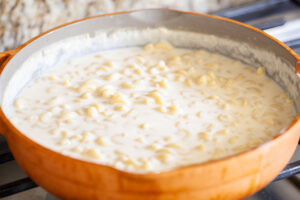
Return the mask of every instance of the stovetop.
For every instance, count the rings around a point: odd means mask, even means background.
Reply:
[[[241,7],[220,11],[213,14],[230,18],[246,23],[261,29],[285,43],[300,55],[300,0],[288,1],[290,0],[263,0],[256,3],[246,5]],[[34,183],[23,171],[18,165],[9,151],[4,137],[0,135],[0,198],[3,197],[3,200],[15,200],[19,199],[26,200],[38,200],[42,199],[57,200],[56,198]],[[290,163],[275,180],[262,190],[246,199],[248,200],[296,200],[300,199],[300,145],[298,145],[297,149]],[[294,3],[298,1],[298,5]]]

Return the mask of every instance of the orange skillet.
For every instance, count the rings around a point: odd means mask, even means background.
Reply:
[[[17,162],[36,183],[61,199],[95,199],[112,200],[117,199],[138,200],[159,199],[163,200],[224,199],[242,199],[256,192],[272,181],[284,167],[291,157],[298,143],[300,134],[300,114],[290,126],[271,140],[257,147],[236,155],[221,159],[179,168],[159,173],[138,174],[121,171],[109,166],[87,162],[72,158],[53,151],[38,144],[24,135],[12,125],[7,116],[9,104],[14,100],[4,95],[4,90],[8,88],[12,93],[18,94],[14,89],[20,83],[8,84],[12,76],[27,58],[42,48],[58,41],[74,36],[103,30],[109,28],[115,29],[127,27],[140,28],[151,28],[160,26],[172,29],[178,28],[191,31],[213,35],[235,41],[246,43],[258,49],[264,50],[272,53],[290,68],[289,81],[279,83],[293,98],[296,108],[300,106],[299,94],[294,94],[300,90],[300,78],[296,76],[300,71],[300,57],[284,44],[256,28],[228,19],[209,15],[168,10],[153,9],[128,12],[115,13],[87,18],[57,27],[32,39],[20,47],[14,50],[0,53],[1,76],[0,81],[0,132],[5,135],[11,151]]]

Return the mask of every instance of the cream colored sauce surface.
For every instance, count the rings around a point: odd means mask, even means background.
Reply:
[[[289,125],[295,116],[292,102],[275,83],[265,76],[263,66],[255,69],[228,58],[202,50],[195,50],[175,48],[166,43],[159,43],[154,45],[150,44],[143,48],[135,47],[106,51],[72,60],[55,68],[31,83],[20,95],[14,103],[15,108],[11,119],[16,127],[33,140],[49,148],[66,155],[76,158],[115,167],[122,170],[143,173],[151,171],[158,172],[181,166],[208,161],[236,154],[256,146],[272,138]]]

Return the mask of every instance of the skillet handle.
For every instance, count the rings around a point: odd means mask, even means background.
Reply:
[[[6,63],[12,55],[13,56],[17,51],[15,50],[9,50],[11,51],[0,52],[0,75],[3,70]],[[5,133],[4,127],[5,127],[2,121],[3,116],[4,118],[2,111],[0,107],[0,135]]]
[[[300,77],[300,56],[298,56],[297,59],[297,67],[296,71],[298,76]]]
[[[0,136],[3,135],[5,136],[5,133],[7,133],[7,129],[4,121],[3,120],[5,117],[1,108],[0,106]]]
[[[9,50],[11,51],[0,52],[0,75],[4,67],[7,60],[16,53],[16,50]]]

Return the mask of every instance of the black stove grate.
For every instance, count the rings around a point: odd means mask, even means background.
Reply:
[[[6,184],[0,186],[0,198],[8,196],[21,192],[37,187],[39,187],[29,178],[24,178],[19,180]]]
[[[0,155],[0,164],[8,162],[14,160],[13,155],[9,152],[1,154]]]
[[[275,27],[282,25],[286,23],[285,14],[286,12],[290,13],[296,11],[300,12],[299,6],[291,1],[287,0],[264,0],[256,3],[250,4],[233,9],[229,9],[217,12],[213,14],[233,19],[253,25],[263,30],[268,28]],[[22,179],[2,185],[0,185],[0,198],[15,194],[27,190],[38,187],[30,178],[22,178]],[[297,178],[296,174],[300,174],[300,160],[299,160],[289,164],[285,168],[273,181],[276,181],[288,178],[296,185],[300,188],[300,178]],[[6,142],[1,142],[1,135],[0,138],[0,165],[8,162],[14,160],[13,156],[8,150]],[[299,35],[299,39],[292,41],[285,42],[286,44],[295,50],[300,55],[300,33]],[[276,18],[271,16],[275,14],[281,16]],[[260,20],[265,17],[268,20]],[[259,22],[254,23],[257,18]]]
[[[283,25],[286,21],[285,17],[281,17],[287,13],[285,12],[299,12],[299,6],[295,1],[283,0],[262,0],[254,3],[246,5],[235,8],[223,10],[213,13],[215,15],[233,19],[241,22],[248,23],[254,21],[261,21],[261,19],[269,19],[270,16],[280,16],[279,18],[272,18],[262,23],[256,24],[250,24],[254,26],[263,30]]]

